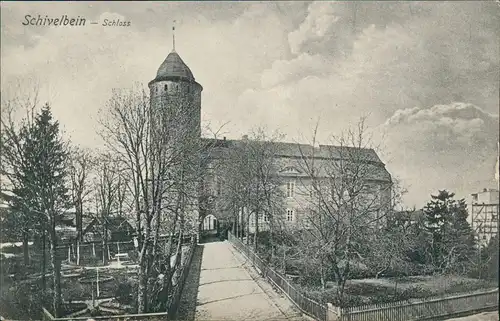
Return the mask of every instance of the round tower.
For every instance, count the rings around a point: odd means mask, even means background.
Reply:
[[[201,85],[197,83],[191,71],[175,50],[175,39],[173,49],[159,67],[155,78],[148,84],[150,91],[150,106],[149,117],[151,117],[151,124],[150,137],[153,149],[160,145],[158,156],[165,159],[168,164],[163,170],[167,170],[169,179],[174,181],[175,187],[167,192],[175,194],[176,187],[183,191],[180,198],[170,195],[166,196],[166,202],[173,200],[179,200],[180,209],[184,214],[184,235],[198,235],[199,206],[198,201],[199,160],[201,132],[201,93],[203,89]]]
[[[162,126],[167,126],[172,129],[182,127],[182,131],[188,131],[200,138],[201,132],[200,126],[201,120],[201,93],[203,89],[201,85],[197,83],[191,71],[174,49],[166,58],[160,66],[154,79],[149,82],[150,95],[152,114],[164,120]]]

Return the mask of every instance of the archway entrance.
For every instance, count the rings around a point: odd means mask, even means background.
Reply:
[[[217,230],[218,226],[218,221],[216,217],[214,215],[210,214],[211,215],[206,216],[203,221],[202,224],[202,231],[210,231]]]
[[[219,240],[219,221],[214,215],[210,214],[205,217],[204,218],[202,222],[200,227],[201,241],[203,242],[207,242]]]

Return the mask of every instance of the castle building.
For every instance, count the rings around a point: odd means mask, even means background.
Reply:
[[[206,181],[203,185],[210,188],[213,197],[217,199],[217,175],[213,175],[213,168],[217,162],[224,158],[228,151],[238,146],[246,137],[241,140],[211,139],[201,137],[201,94],[203,87],[197,82],[190,69],[176,52],[175,47],[160,66],[156,76],[149,84],[151,100],[151,106],[155,120],[159,122],[160,126],[168,126],[184,134],[178,137],[182,140],[186,135],[193,135],[199,138],[202,145],[211,147],[208,159],[205,163]],[[305,214],[304,205],[310,196],[306,191],[312,180],[303,169],[302,163],[304,154],[313,155],[317,163],[334,161],[340,159],[343,151],[346,147],[323,145],[316,147],[310,145],[281,142],[275,142],[276,151],[275,156],[279,169],[276,174],[283,183],[282,189],[285,196],[283,221],[288,225],[297,225]],[[358,149],[370,168],[370,174],[368,178],[369,192],[381,202],[390,204],[392,179],[384,164],[373,149]],[[200,204],[193,204],[193,216],[197,216],[199,226],[213,226],[213,216],[220,217],[216,207],[208,208],[201,217],[210,216],[209,221],[202,223],[200,220]],[[260,217],[259,224],[260,228],[265,229],[266,225],[266,217]],[[250,219],[250,231],[255,229],[254,219]],[[181,105],[178,109],[173,101],[179,101],[180,96]]]

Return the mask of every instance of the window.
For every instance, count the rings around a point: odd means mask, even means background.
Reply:
[[[294,197],[294,193],[295,183],[296,182],[290,181],[288,182],[287,183],[287,194],[286,192],[287,197]]]
[[[291,209],[287,209],[286,217],[287,221],[291,222],[292,220],[293,222],[294,215],[294,211]]]
[[[265,222],[269,222],[269,218],[268,214],[264,214],[264,220]]]
[[[168,91],[168,86],[166,83],[164,86],[164,91]]]

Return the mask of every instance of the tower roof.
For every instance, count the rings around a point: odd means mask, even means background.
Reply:
[[[195,79],[191,71],[178,54],[173,50],[166,58],[160,66],[157,72],[155,80],[160,80],[173,79],[171,78],[186,80],[190,81],[194,81]]]

